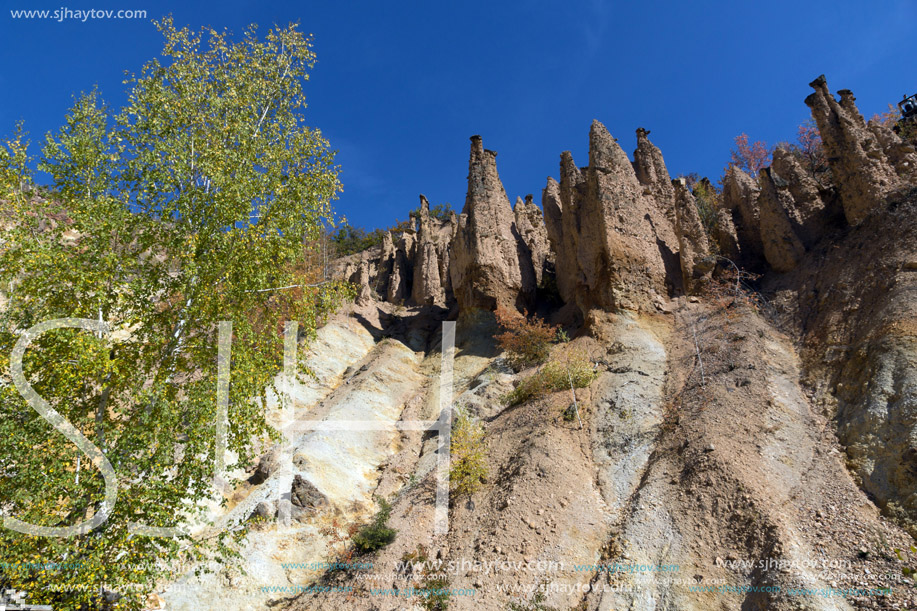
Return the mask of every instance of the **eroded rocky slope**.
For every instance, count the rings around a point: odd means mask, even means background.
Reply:
[[[917,555],[910,552],[917,508],[917,152],[888,129],[864,121],[849,90],[836,100],[820,77],[807,101],[825,144],[828,171],[813,172],[789,151],[777,150],[772,165],[754,178],[734,168],[727,173],[715,231],[708,235],[688,186],[669,176],[661,153],[640,128],[632,162],[599,121],[590,126],[588,164],[579,168],[569,152],[561,153],[558,179],[548,178],[539,208],[530,196],[512,206],[497,172],[496,157],[476,135],[471,142],[467,198],[462,213],[445,222],[432,217],[425,197],[417,227],[336,263],[337,274],[360,285],[358,303],[324,331],[331,340],[313,346],[312,359],[330,359],[314,388],[297,389],[298,409],[312,419],[436,420],[440,415],[441,321],[457,319],[454,402],[483,422],[489,477],[473,498],[452,498],[449,533],[434,534],[438,437],[433,431],[383,429],[368,434],[307,432],[296,443],[293,524],[260,523],[248,533],[242,559],[268,568],[247,577],[228,566],[204,585],[251,591],[246,600],[219,595],[224,609],[282,605],[294,609],[381,609],[436,608],[430,589],[452,588],[449,609],[506,609],[512,604],[568,609],[917,609],[917,592],[910,577]],[[512,371],[494,343],[496,307],[543,312],[575,339],[552,350],[584,353],[597,374],[588,387],[507,408],[502,398],[532,371]],[[333,561],[345,550],[322,527],[365,522],[380,499],[390,499],[396,539],[380,551],[351,559],[373,566],[332,571],[283,568],[282,563]],[[275,518],[286,481],[267,464],[234,500],[235,516]],[[756,294],[733,288],[735,268],[761,275]],[[163,596],[173,608],[190,608],[201,599],[184,594]],[[566,418],[574,395],[581,419]]]

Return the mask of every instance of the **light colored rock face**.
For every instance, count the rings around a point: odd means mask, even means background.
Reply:
[[[369,431],[359,429],[325,432],[318,431],[302,436],[293,448],[293,463],[297,471],[335,506],[345,508],[355,503],[371,506],[371,494],[378,476],[374,472],[386,457],[394,453],[396,443],[400,435],[394,426],[409,398],[421,385],[423,378],[416,370],[417,358],[414,352],[399,342],[391,341],[377,346],[378,355],[344,393],[325,406],[326,412],[322,420],[331,423],[361,422],[392,427]]]
[[[648,187],[650,192],[665,212],[671,222],[675,223],[675,192],[661,152],[647,137],[650,132],[642,128],[638,128],[636,132],[637,138],[637,148],[634,152],[634,167],[637,178],[640,183]]]
[[[689,293],[697,292],[709,281],[711,273],[715,265],[715,260],[711,258],[710,253],[709,243],[692,193],[688,190],[684,179],[678,179],[673,182],[675,193],[675,215],[676,219],[675,230],[679,243],[680,263],[685,291]]]
[[[650,309],[654,296],[672,293],[673,284],[680,284],[675,254],[678,247],[671,223],[650,189],[639,182],[630,160],[600,122],[594,121],[590,133],[589,166],[583,171],[576,167],[570,154],[566,151],[561,158],[561,181],[556,190],[550,181],[544,195],[551,241],[556,245],[558,285],[564,301],[575,301],[583,313],[593,308]],[[559,228],[556,220],[558,208],[561,219]],[[559,194],[560,206],[552,202]]]
[[[761,237],[760,218],[757,200],[760,192],[760,188],[754,179],[739,168],[731,167],[727,171],[724,178],[723,199],[724,206],[731,214],[741,248],[742,258],[737,264],[754,269],[760,269],[764,256],[763,243]]]
[[[917,480],[914,475],[917,464],[917,340],[905,322],[877,333],[874,339],[863,341],[842,370],[838,390],[840,401],[838,416],[840,440],[846,444],[850,463],[863,480],[865,488],[890,509],[890,513],[900,519],[917,521]],[[912,316],[917,315],[915,306]]]
[[[249,531],[240,545],[240,561],[223,565],[211,560],[212,572],[195,576],[193,570],[158,591],[170,611],[197,611],[203,609],[244,611],[268,608],[270,602],[294,596],[292,588],[317,578],[318,572],[283,565],[290,563],[312,563],[327,560],[328,540],[319,531],[333,513],[347,520],[364,520],[372,512],[371,492],[378,480],[378,465],[394,452],[400,433],[393,428],[374,431],[303,432],[285,453],[278,447],[269,452],[258,467],[265,479],[216,519],[217,528],[231,528],[249,519],[253,514],[273,518],[280,495],[291,492],[294,519],[288,526],[276,521]],[[319,329],[306,357],[306,365],[316,377],[294,382],[289,389],[296,419],[328,422],[354,420],[387,423],[397,421],[406,401],[424,381],[417,371],[418,355],[398,342],[377,345],[368,330],[353,317],[342,317]],[[268,396],[269,423],[279,424],[280,416],[275,396]],[[346,373],[363,361],[368,365],[351,376]]]
[[[620,349],[610,358],[608,371],[600,374],[595,382],[593,399],[597,416],[592,428],[593,452],[598,474],[597,480],[612,520],[621,520],[628,501],[638,487],[654,447],[663,418],[664,388],[667,365],[667,353],[661,341],[634,317],[622,315],[610,320],[607,339],[609,343],[616,342]]]
[[[849,533],[841,529],[825,538],[821,528],[806,528],[798,521],[811,513],[810,503],[826,503],[824,496],[830,492],[832,501],[846,494],[858,500],[849,517],[861,524],[877,525],[877,513],[859,511],[860,494],[839,461],[826,453],[833,445],[824,439],[819,430],[828,423],[811,408],[798,382],[799,373],[790,341],[758,338],[759,320],[746,328],[729,358],[747,384],[750,400],[708,379],[706,390],[689,395],[679,417],[685,436],[665,441],[666,434],[654,434],[662,425],[661,395],[667,366],[695,348],[690,339],[667,355],[663,343],[644,326],[620,319],[613,332],[623,348],[612,371],[635,369],[648,375],[621,374],[594,395],[606,408],[597,410],[609,423],[595,440],[611,446],[605,454],[622,466],[601,482],[610,504],[618,506],[611,531],[618,547],[617,562],[623,565],[677,565],[677,573],[650,577],[633,573],[608,576],[607,583],[620,587],[595,587],[586,596],[588,609],[706,610],[710,608],[800,610],[798,595],[721,591],[716,596],[685,585],[700,578],[704,584],[741,582],[773,587],[772,592],[785,592],[791,587],[824,588],[833,577],[807,567],[827,553],[822,546],[849,548]],[[731,555],[737,558],[778,558],[792,568],[786,571],[729,570],[722,561]],[[845,602],[809,596],[803,608],[823,610],[851,609]],[[702,347],[722,328],[685,319],[691,329],[696,323]],[[710,400],[711,393],[717,395],[717,410],[703,410],[688,416],[692,402]],[[779,432],[748,435],[750,430]],[[695,421],[684,427],[685,417]]]
[[[899,178],[874,132],[868,129],[865,122],[856,107],[853,94],[846,90],[840,90],[841,102],[837,101],[828,88],[823,76],[809,84],[816,91],[806,98],[805,102],[810,108],[819,130],[831,170],[839,190],[846,219],[850,225],[858,225],[886,195],[900,186]]]
[[[793,209],[794,203],[785,181],[774,173],[771,168],[767,168],[759,174],[759,182],[761,189],[758,200],[761,236],[765,258],[772,269],[778,272],[789,272],[797,267],[805,253],[805,248],[794,231],[786,210]]]
[[[480,136],[474,136],[472,140],[466,201],[457,225],[457,232],[451,243],[450,270],[453,292],[460,308],[524,308],[532,299],[535,288],[535,279],[530,257],[526,262],[526,250],[515,227],[515,219],[496,167],[496,152],[485,150]]]
[[[528,195],[525,201],[518,197],[514,208],[515,224],[518,234],[528,249],[535,277],[536,286],[540,286],[545,269],[554,259],[541,209],[532,200],[532,196]]]
[[[305,416],[310,410],[328,396],[342,381],[346,370],[354,363],[360,360],[371,350],[375,343],[369,331],[355,320],[348,318],[341,321],[330,323],[318,329],[305,360],[305,368],[314,375],[293,383],[288,391],[293,399],[297,417]],[[270,393],[267,402],[269,410],[276,416],[275,410],[278,404],[276,397]],[[281,389],[282,376],[278,375],[276,382]],[[279,420],[269,420],[269,422],[279,428]]]

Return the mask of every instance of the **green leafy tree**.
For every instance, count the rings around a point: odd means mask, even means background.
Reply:
[[[339,226],[332,236],[332,241],[335,247],[335,252],[336,256],[344,256],[362,251],[375,246],[382,244],[384,234],[384,230],[378,228],[368,232],[362,228],[353,226],[346,222]]]
[[[283,322],[295,319],[306,337],[350,290],[336,283],[311,283],[299,264],[304,248],[318,239],[340,186],[333,153],[320,131],[305,124],[303,84],[315,59],[311,43],[293,26],[271,30],[260,40],[253,25],[237,41],[218,31],[178,29],[169,18],[157,24],[165,40],[163,53],[131,80],[127,105],[112,118],[96,91],[79,97],[59,133],[47,137],[40,165],[53,179],[52,195],[41,199],[29,185],[27,145],[21,131],[0,147],[0,188],[3,240],[0,252],[0,281],[7,302],[0,316],[0,370],[8,372],[11,351],[23,331],[46,320],[71,317],[103,321],[113,330],[108,334],[75,329],[52,329],[33,341],[24,358],[24,375],[35,391],[105,455],[117,476],[117,500],[103,524],[83,536],[47,537],[0,528],[0,558],[60,567],[50,570],[34,568],[0,573],[0,586],[27,590],[33,603],[49,603],[59,610],[97,608],[104,588],[123,593],[116,607],[137,610],[155,582],[177,561],[230,553],[224,535],[207,542],[183,534],[175,537],[145,536],[129,526],[176,527],[202,517],[202,501],[219,496],[212,482],[217,459],[217,322],[232,321],[227,447],[243,465],[252,461],[254,442],[279,435],[265,421],[266,399],[283,360]],[[0,381],[0,507],[5,515],[38,527],[78,525],[103,510],[107,483],[96,464],[27,403],[6,377]]]

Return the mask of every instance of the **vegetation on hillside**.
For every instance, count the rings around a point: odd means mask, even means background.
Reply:
[[[683,176],[692,192],[702,224],[708,237],[713,254],[717,254],[718,246],[713,236],[717,235],[717,212],[723,207],[722,194],[722,187],[726,172],[733,167],[742,170],[755,178],[762,169],[771,166],[775,149],[780,148],[795,156],[805,170],[820,184],[824,186],[828,167],[820,135],[814,121],[810,120],[798,126],[796,142],[782,142],[770,148],[763,140],[750,143],[748,135],[744,133],[734,138],[735,147],[731,151],[731,159],[717,185],[695,173]]]
[[[391,503],[384,499],[379,499],[379,510],[370,523],[358,530],[351,540],[357,553],[369,553],[384,547],[393,541],[397,534],[396,530],[388,526],[388,522],[392,509]]]
[[[130,79],[127,106],[112,113],[96,91],[78,97],[60,131],[47,137],[40,161],[54,185],[46,199],[30,186],[28,141],[21,131],[0,146],[0,184],[4,232],[0,255],[0,280],[9,301],[0,316],[0,509],[21,526],[0,529],[0,558],[17,559],[34,567],[0,574],[0,587],[27,590],[31,603],[46,603],[61,611],[101,607],[104,589],[118,591],[120,609],[140,609],[153,585],[176,561],[192,561],[206,553],[226,558],[225,534],[209,541],[147,530],[151,528],[179,528],[203,511],[201,502],[217,494],[213,476],[228,454],[247,464],[253,457],[253,442],[275,434],[265,421],[266,398],[282,365],[284,320],[298,321],[300,335],[308,336],[349,290],[302,265],[303,255],[316,244],[340,186],[333,151],[320,132],[306,125],[303,85],[315,60],[311,42],[293,26],[270,30],[259,40],[254,25],[237,41],[218,31],[177,29],[170,18],[157,24],[164,38],[163,54]],[[45,418],[24,399],[9,377],[11,353],[25,330],[45,321],[79,318],[85,328],[56,328],[35,336],[23,359],[24,378],[61,418]],[[222,416],[217,403],[218,325],[222,320],[231,324],[227,416]],[[45,528],[80,530],[72,536],[48,536]]]
[[[473,419],[464,409],[457,409],[451,435],[450,454],[450,482],[453,490],[459,494],[470,496],[474,494],[487,476],[488,472],[484,442],[484,429],[482,423]]]
[[[543,363],[548,359],[551,343],[557,339],[559,327],[548,324],[534,316],[530,318],[515,311],[511,311],[503,308],[497,308],[495,315],[498,324],[504,331],[495,337],[498,347],[507,354],[507,362],[518,371],[524,368]]]
[[[744,132],[735,138],[735,147],[731,152],[730,166],[736,167],[744,171],[754,177],[764,168],[770,165],[772,152],[763,141],[756,141],[750,144],[748,135]]]
[[[522,379],[515,388],[502,399],[507,406],[518,405],[543,398],[553,392],[588,387],[596,376],[592,364],[585,355],[577,351],[565,350],[547,362],[534,373]]]

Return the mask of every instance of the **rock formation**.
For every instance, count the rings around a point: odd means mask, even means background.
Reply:
[[[695,199],[688,189],[684,179],[677,179],[671,182],[674,186],[675,200],[675,232],[678,238],[681,269],[685,291],[690,293],[695,292],[703,286],[709,280],[710,274],[715,266],[715,259],[711,257],[708,239],[698,211]]]
[[[402,250],[398,249],[395,253],[395,263],[389,279],[386,291],[386,300],[392,303],[402,303],[407,292],[406,285],[405,274],[406,264],[404,255]]]
[[[570,152],[561,153],[559,181],[548,177],[540,212],[529,197],[511,209],[490,151],[473,137],[467,197],[461,216],[437,220],[423,196],[417,226],[339,264],[346,278],[359,283],[361,304],[378,297],[416,308],[376,319],[384,333],[370,334],[365,320],[343,315],[325,329],[327,340],[318,343],[324,382],[297,394],[328,420],[375,417],[381,422],[437,417],[438,387],[427,379],[442,363],[437,344],[441,320],[456,313],[429,304],[467,308],[526,307],[553,260],[558,290],[568,305],[547,313],[561,320],[577,308],[584,316],[568,347],[590,356],[583,369],[596,376],[575,396],[584,427],[562,425],[558,406],[532,399],[509,408],[501,401],[532,374],[508,370],[493,352],[494,318],[483,313],[461,318],[456,335],[455,402],[482,421],[491,473],[471,495],[473,502],[453,504],[447,538],[434,536],[437,441],[426,432],[375,428],[363,435],[304,435],[294,456],[293,515],[307,524],[334,515],[364,522],[375,508],[354,501],[392,497],[391,525],[400,535],[372,556],[381,567],[421,552],[448,562],[478,551],[587,564],[598,558],[681,567],[682,576],[706,583],[744,583],[756,589],[718,592],[715,602],[722,608],[777,609],[915,608],[911,579],[899,557],[881,550],[909,547],[917,524],[917,244],[917,153],[884,126],[863,122],[848,91],[836,102],[819,79],[811,106],[825,138],[830,169],[815,176],[792,150],[775,150],[772,166],[752,177],[735,168],[728,170],[712,236],[684,179],[670,180],[661,154],[640,129],[632,162],[600,123],[591,124],[588,166],[578,168]],[[543,603],[553,608],[641,609],[656,600],[666,609],[710,609],[711,593],[623,573],[611,577],[566,570]],[[450,575],[449,587],[474,589],[476,597],[456,601],[457,608],[505,608],[514,602],[499,586],[510,580],[535,588],[544,576],[525,571],[499,576],[460,571]],[[717,253],[755,275],[757,294],[725,304],[702,290],[717,281]],[[304,591],[291,607],[296,611],[330,608],[399,609],[404,601]],[[246,515],[276,516],[265,490],[279,479],[276,454],[268,454],[253,471],[256,490],[241,501]],[[258,529],[249,532],[263,542],[252,557],[263,565],[264,549],[280,555],[289,532]],[[882,596],[800,596],[790,590],[826,591],[841,592],[853,587],[888,587]],[[372,588],[416,587],[425,574],[369,577]],[[787,567],[766,572],[733,559],[773,559]],[[347,583],[353,574],[326,575],[328,584]],[[857,570],[820,570],[835,559]]]
[[[525,308],[535,295],[535,276],[530,257],[525,261],[524,255],[527,248],[516,230],[513,212],[497,171],[496,152],[484,149],[480,135],[471,138],[471,150],[466,201],[457,225],[457,231],[451,243],[450,270],[453,292],[460,308]]]
[[[413,302],[417,304],[430,305],[444,300],[444,290],[440,274],[440,258],[434,239],[432,223],[429,212],[429,203],[426,197],[420,196],[421,203],[419,220],[412,292]]]
[[[299,474],[295,474],[290,494],[293,511],[293,517],[301,519],[328,505],[328,498],[309,481]]]
[[[823,191],[810,172],[803,168],[796,155],[781,147],[777,147],[773,154],[772,170],[785,184],[790,197],[786,199],[785,211],[796,235],[806,248],[810,248],[835,224],[836,216],[834,208],[832,199],[827,191]]]
[[[357,305],[366,305],[370,303],[372,299],[372,294],[370,286],[370,264],[366,253],[361,253],[361,258],[358,275],[359,292],[357,298]]]
[[[740,259],[735,262],[740,265],[757,271],[761,269],[764,261],[764,252],[761,232],[758,199],[760,188],[753,178],[737,167],[732,166],[727,171],[724,178],[723,195],[723,202],[725,209],[729,211],[738,238],[740,253]]]
[[[558,284],[562,299],[576,302],[582,312],[595,308],[649,309],[655,297],[668,295],[680,281],[671,274],[678,245],[664,207],[653,194],[666,191],[656,185],[665,165],[656,164],[649,141],[643,143],[644,156],[640,165],[650,183],[643,185],[638,179],[634,168],[627,156],[601,123],[594,121],[590,131],[589,166],[582,171],[576,167],[569,152],[562,153],[559,189],[550,180],[544,194],[548,235],[555,248]]]
[[[553,262],[553,258],[546,228],[541,209],[534,203],[532,195],[527,195],[525,201],[518,197],[514,209],[515,223],[518,234],[528,249],[534,272],[536,286],[540,286],[547,266]]]
[[[731,212],[725,208],[721,208],[717,212],[715,234],[713,237],[719,250],[719,254],[724,257],[737,264],[742,258],[742,254],[739,240]]]
[[[383,239],[379,259],[376,265],[376,273],[371,282],[374,293],[381,298],[387,298],[388,285],[394,270],[396,255],[396,250],[393,238],[390,231],[386,231],[383,235]]]
[[[555,257],[556,276],[559,293],[564,302],[573,302],[578,270],[575,249],[574,236],[576,232],[575,215],[572,202],[581,198],[584,187],[581,172],[576,166],[569,151],[561,154],[560,173],[560,184],[550,176],[542,195],[542,204],[546,229]]]
[[[867,125],[869,129],[876,137],[890,164],[894,167],[897,174],[909,184],[917,183],[917,152],[911,144],[901,139],[891,128],[871,120]]]
[[[794,231],[786,211],[794,208],[794,202],[786,182],[770,168],[765,168],[759,175],[759,182],[761,189],[758,200],[761,236],[765,258],[772,269],[779,272],[787,272],[796,268],[805,252],[804,246]]]
[[[804,100],[810,108],[818,127],[833,176],[838,186],[845,216],[850,225],[858,225],[884,197],[900,185],[899,178],[874,132],[869,129],[855,106],[855,99],[849,90],[840,90],[841,102],[837,101],[828,89],[824,76],[820,76],[809,85],[816,91]]]
[[[862,120],[850,91],[842,90],[837,101],[821,77],[812,83],[815,93],[806,99],[821,132],[830,169],[815,175],[793,151],[778,147],[771,166],[754,178],[732,166],[723,179],[722,208],[715,211],[717,223],[709,237],[702,226],[693,195],[684,183],[672,183],[660,150],[648,140],[649,130],[637,129],[637,145],[632,162],[599,121],[590,129],[589,164],[580,169],[569,152],[561,153],[559,181],[549,177],[542,194],[542,211],[528,197],[511,208],[496,168],[496,153],[484,149],[480,136],[472,138],[466,201],[461,215],[445,221],[431,216],[429,202],[422,196],[416,231],[409,228],[397,237],[386,234],[380,247],[362,259],[350,257],[342,276],[360,284],[361,303],[371,297],[406,305],[457,305],[460,309],[508,307],[528,309],[548,269],[552,271],[562,301],[575,304],[583,315],[593,309],[649,309],[665,297],[699,290],[711,275],[712,251],[753,273],[789,272],[798,266],[807,252],[844,224],[859,224],[877,203],[917,180],[917,152],[887,127]]]
[[[641,127],[636,130],[637,140],[637,147],[634,153],[634,168],[638,181],[648,188],[648,194],[652,195],[665,212],[671,222],[675,223],[675,192],[661,152],[647,137],[650,132]]]

